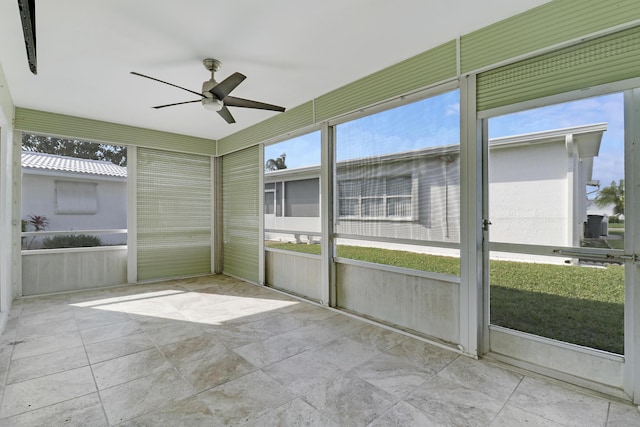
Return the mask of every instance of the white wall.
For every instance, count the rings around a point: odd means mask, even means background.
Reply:
[[[490,230],[490,238],[492,242],[569,246],[568,237],[568,198],[570,190],[567,186],[567,177],[568,159],[564,142],[515,146],[490,150],[489,161],[489,218],[492,223]]]
[[[13,172],[12,161],[14,107],[3,72],[0,65],[0,235],[4,237],[0,239],[0,333],[4,326],[4,322],[13,298],[13,256],[12,247],[13,239],[9,237],[14,234],[12,223],[12,206],[11,201],[13,197],[12,189],[13,185]]]
[[[94,176],[88,176],[83,180],[62,175],[52,175],[36,174],[23,172],[22,183],[22,218],[26,219],[29,215],[45,215],[49,221],[48,231],[64,230],[117,229],[127,229],[127,204],[126,181],[121,179],[115,180],[107,180]],[[69,181],[97,182],[97,212],[93,214],[57,214],[55,210],[56,203],[55,184],[55,179]],[[109,244],[126,244],[126,235],[100,235],[102,242]]]

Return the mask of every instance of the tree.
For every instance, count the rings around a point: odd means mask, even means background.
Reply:
[[[126,155],[127,151],[126,147],[91,142],[79,140],[29,134],[23,134],[22,139],[22,150],[27,151],[45,153],[64,156],[95,160],[108,161],[120,166],[126,166],[127,159]]]
[[[287,169],[287,166],[285,162],[286,157],[286,153],[282,153],[280,156],[275,159],[268,159],[265,164],[265,171],[273,171],[283,169]]]
[[[625,197],[624,186],[624,180],[620,179],[618,184],[613,180],[610,185],[601,189],[595,199],[596,206],[603,207],[609,205],[614,205],[613,212],[614,216],[618,216],[624,214]]]

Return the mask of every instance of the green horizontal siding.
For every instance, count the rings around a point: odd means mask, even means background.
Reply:
[[[259,146],[254,146],[224,156],[222,162],[222,200],[223,222],[223,273],[239,277],[257,283],[259,279],[259,247],[260,234],[259,229],[259,208],[261,190],[258,185],[262,168],[259,162]]]
[[[120,145],[127,145],[198,154],[215,155],[215,140],[194,137],[113,123],[35,110],[20,108],[16,108],[15,129],[32,133],[69,137],[93,141],[99,141],[113,143]]]
[[[636,0],[556,0],[461,37],[461,69],[463,74],[495,64],[590,34],[640,19],[640,2]]]
[[[211,157],[140,148],[137,151],[137,250],[138,280],[144,280],[211,273]]]
[[[477,80],[477,107],[480,111],[552,95],[627,79],[640,77],[640,27],[636,27],[556,51],[479,74]]]
[[[316,122],[320,122],[402,95],[457,76],[456,55],[456,42],[452,41],[442,45],[372,74],[317,98],[315,104]]]
[[[279,136],[313,124],[313,103],[309,101],[257,124],[219,140],[218,143],[218,154],[222,155],[251,146],[271,138]]]

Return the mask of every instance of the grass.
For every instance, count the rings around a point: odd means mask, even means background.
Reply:
[[[564,265],[540,264],[492,260],[490,266],[490,277],[491,323],[513,329],[545,337],[616,353],[623,354],[624,334],[624,267],[616,265],[599,268]],[[460,264],[457,258],[375,248],[340,245],[337,250],[340,257],[420,270],[455,275],[460,275]],[[269,242],[268,247],[320,254],[320,246]]]

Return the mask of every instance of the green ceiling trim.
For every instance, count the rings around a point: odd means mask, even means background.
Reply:
[[[317,98],[315,104],[316,123],[323,121],[412,92],[457,76],[456,53],[456,41],[451,41],[379,71],[328,93]]]
[[[125,145],[135,146],[196,154],[215,155],[216,141],[212,140],[119,124],[23,108],[15,108],[15,129],[38,134],[45,134]]]
[[[481,111],[530,100],[604,84],[640,77],[640,26],[622,31],[588,41],[479,74],[477,80],[477,110]]]
[[[552,46],[640,19],[640,5],[637,0],[556,0],[461,37],[461,72],[466,73],[477,70]]]

